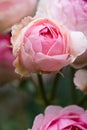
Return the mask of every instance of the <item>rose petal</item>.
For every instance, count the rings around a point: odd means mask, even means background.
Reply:
[[[72,32],[71,30],[70,36],[71,34],[72,42],[72,50],[74,50],[74,54],[78,56],[85,52],[87,48],[87,39],[85,35],[81,32]]]
[[[76,71],[74,79],[74,83],[76,86],[76,88],[86,93],[87,91],[87,77],[86,79],[87,75],[87,70],[81,69],[77,71]]]
[[[37,55],[35,57],[35,62],[38,66],[38,68],[44,72],[53,72],[51,71],[56,72],[58,72],[60,69],[68,64],[69,64],[70,61],[68,61],[72,59],[68,59],[68,54],[62,55],[60,55],[56,56],[58,55],[54,56],[48,56],[41,53],[37,53]]]

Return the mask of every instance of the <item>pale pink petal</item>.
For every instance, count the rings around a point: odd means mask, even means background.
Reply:
[[[86,93],[87,91],[87,70],[81,69],[77,71],[76,71],[74,79],[74,83],[76,86],[76,88]]]
[[[43,123],[44,119],[44,118],[43,114],[39,114],[38,117],[37,115],[34,121],[34,123],[32,129],[33,130],[39,130]]]
[[[77,68],[75,69],[79,69],[87,65],[87,49],[82,55],[78,56],[74,62],[73,61],[72,67]]]
[[[47,54],[53,56],[53,55],[58,55],[59,54],[61,55],[61,54],[67,53],[65,52],[65,45],[63,43],[62,39],[60,38],[60,39],[58,39],[57,41],[54,42],[53,46],[49,50]],[[62,45],[63,44],[63,45]],[[62,47],[61,47],[62,46]]]
[[[59,106],[48,106],[45,111],[44,114],[44,124],[49,121],[51,121],[51,119],[53,119],[57,118],[59,114],[63,108]]]
[[[54,116],[55,118],[56,114],[58,116],[60,112],[63,108],[60,106],[56,106],[52,105],[54,106],[51,105],[49,106],[45,109],[45,110],[44,114],[50,116]]]
[[[40,52],[42,52],[42,45],[41,41],[39,37],[39,33],[38,35],[39,29],[41,27],[35,27],[35,29],[33,30],[29,29],[28,31],[26,27],[25,39],[26,37],[27,41],[29,39],[32,45],[32,47],[35,53]],[[30,36],[29,34],[30,32]],[[24,42],[26,42],[25,40]]]
[[[87,39],[85,35],[81,32],[72,32],[72,30],[70,34],[71,36],[72,43],[71,47],[72,45],[72,50],[75,55],[78,56],[84,53],[87,49]]]
[[[19,58],[17,56],[13,63],[14,67],[16,67],[15,70],[15,72],[19,74],[20,72],[21,76],[26,75],[26,76],[29,75],[27,70],[26,72],[26,70],[22,64]]]
[[[20,58],[17,57],[14,62],[14,66],[17,68],[15,70],[16,72],[21,74],[21,76],[26,75],[26,76],[30,74],[28,73],[34,72],[34,70],[36,67],[34,62],[32,60],[31,56],[29,56],[25,51],[23,47],[21,50],[21,52],[19,52],[19,56]],[[27,60],[27,65],[26,63]],[[24,54],[24,55],[23,56],[23,54]],[[21,61],[21,59],[22,59],[22,60]],[[38,69],[36,69],[36,70],[37,70]]]
[[[41,53],[37,53],[37,55],[35,57],[35,62],[38,66],[38,68],[44,72],[53,72],[51,71],[56,72],[57,72],[63,67],[69,64],[71,60],[72,59],[68,59],[68,54],[62,55],[60,55],[56,56],[58,55],[54,56],[48,56]]]
[[[61,111],[59,115],[59,116],[64,115],[62,116],[67,115],[70,113],[72,114],[75,113],[76,115],[80,114],[78,115],[83,114],[84,114],[85,110],[84,112],[84,109],[78,106],[74,105],[69,105],[71,106],[66,107],[62,110]]]

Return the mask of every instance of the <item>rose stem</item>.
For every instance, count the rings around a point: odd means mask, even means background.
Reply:
[[[70,72],[71,76],[70,74],[71,79],[70,77],[71,85],[71,89],[72,101],[73,104],[76,104],[76,90],[75,86],[73,82],[74,75],[75,73],[75,68],[74,70],[71,66],[70,69],[71,74]]]
[[[37,75],[39,84],[40,93],[43,99],[44,103],[45,106],[49,105],[48,98],[47,100],[46,93],[44,87],[42,76],[42,75],[38,73]]]
[[[61,74],[57,73],[54,78],[52,86],[50,92],[49,98],[50,102],[54,100],[57,87],[58,79],[60,75]]]

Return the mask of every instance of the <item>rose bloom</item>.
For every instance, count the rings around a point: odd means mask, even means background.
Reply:
[[[70,29],[75,31],[79,31],[83,32],[87,37],[87,0],[53,0],[55,1],[51,0],[40,0],[37,13],[37,16],[41,17],[44,16],[52,17],[53,19],[57,21],[59,20],[59,21]],[[87,66],[87,51],[85,51],[83,55],[79,56],[72,65],[75,68],[80,68],[85,66],[86,64]]]
[[[10,39],[10,34],[5,34],[1,35],[0,33],[0,85],[7,83],[19,77],[17,75],[14,71],[14,67],[12,65],[14,58],[12,54],[12,51]]]
[[[72,32],[68,30],[63,26],[59,24],[54,22],[50,19],[46,18],[37,18],[33,19],[29,17],[26,17],[19,25],[15,25],[12,30],[12,38],[13,52],[15,56],[14,67],[15,65],[16,71],[16,72],[24,76],[30,73],[38,72],[42,72],[46,73],[51,72],[57,72],[62,68],[67,65],[73,62],[77,56],[83,53],[87,47],[87,40],[85,36],[80,32]]]
[[[87,93],[87,70],[83,69],[81,69],[77,71],[76,72],[73,80],[75,85],[76,85],[76,88],[84,92],[85,93]]]
[[[82,108],[78,106],[74,105],[70,105],[72,106],[68,106],[64,108],[63,108],[59,106],[48,106],[45,111],[44,114],[40,114],[37,116],[36,117],[33,124],[32,129],[27,129],[30,130],[87,130],[87,111],[86,111]]]
[[[7,31],[8,31],[11,26],[18,22],[23,18],[26,16],[30,15],[34,15],[36,7],[38,0],[0,0],[0,33]]]

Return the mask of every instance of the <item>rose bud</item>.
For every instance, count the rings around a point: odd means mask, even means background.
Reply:
[[[73,62],[76,58],[76,57],[80,55],[86,50],[87,46],[87,40],[83,33],[79,32],[72,32],[67,29],[62,25],[55,22],[51,19],[45,18],[34,18],[26,17],[19,25],[15,25],[12,30],[12,39],[13,53],[15,57],[14,65],[16,69],[16,72],[24,76],[30,73],[41,72],[45,73],[54,72],[59,72],[60,69],[69,64]]]
[[[37,3],[38,0],[0,0],[0,33],[8,31],[11,27],[13,25],[18,22],[23,18],[26,16],[30,15],[34,15]]]

